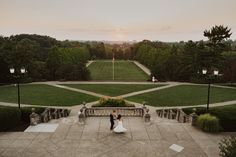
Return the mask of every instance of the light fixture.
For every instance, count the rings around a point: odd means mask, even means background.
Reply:
[[[202,71],[202,75],[203,73],[205,75],[207,72],[206,68],[205,70],[204,68]]]
[[[20,70],[23,75],[26,71],[25,68],[21,68],[21,70]]]
[[[12,75],[15,71],[15,69],[14,68],[10,68],[10,72]]]
[[[218,70],[214,70],[214,73],[213,74],[217,76],[219,73],[219,71]]]

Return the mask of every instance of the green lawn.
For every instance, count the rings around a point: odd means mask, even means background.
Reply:
[[[174,87],[165,89],[158,91],[148,93],[134,96],[132,97],[127,98],[128,100],[141,103],[145,101],[149,103],[153,106],[184,106],[193,105],[206,104],[207,100],[207,86],[187,85],[182,85]],[[210,103],[221,102],[233,100],[236,100],[236,89],[229,89],[216,87],[212,87],[211,90],[210,99]]]
[[[129,84],[68,84],[64,84],[65,86],[69,86],[69,87],[81,89],[98,93],[109,96],[117,96],[125,94],[132,92],[148,89],[158,87],[163,86],[165,85],[149,84]]]
[[[27,104],[38,105],[42,105],[63,106],[69,106],[81,104],[84,101],[89,102],[98,100],[98,98],[88,95],[81,93],[71,91],[54,87],[46,85],[21,85],[20,89],[21,91],[21,103]],[[0,88],[0,101],[4,102],[17,103],[17,87],[15,86],[3,86],[1,87]]]
[[[115,61],[114,64],[114,80],[117,81],[144,81],[148,80],[149,76],[146,74],[138,67],[132,62],[126,61]],[[90,64],[88,68],[90,71],[92,80],[113,80],[113,68],[112,61],[96,61],[91,64]]]

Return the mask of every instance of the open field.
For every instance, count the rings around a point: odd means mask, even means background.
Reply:
[[[114,80],[117,81],[144,81],[148,80],[149,76],[146,74],[138,67],[132,62],[126,61],[115,61],[114,64]],[[112,61],[108,61],[96,61],[89,65],[88,68],[90,71],[92,80],[113,80],[113,68]]]
[[[95,101],[99,98],[88,95],[81,93],[71,91],[54,87],[46,85],[21,85],[20,89],[22,90],[20,91],[21,97],[21,103],[27,104],[38,105],[67,106],[77,105],[82,103],[84,101],[88,102]],[[4,86],[0,87],[0,101],[4,102],[17,103],[17,86]]]
[[[165,85],[149,84],[138,85],[132,84],[69,84],[65,84],[63,85],[68,86],[74,88],[81,89],[94,92],[97,93],[109,96],[117,96],[125,94],[142,90],[159,87],[164,86]]]
[[[128,100],[136,102],[141,103],[144,101],[148,102],[150,105],[155,106],[182,106],[195,105],[206,104],[207,100],[207,86],[187,85],[180,85],[178,86],[169,88],[153,92],[142,94],[127,98]],[[210,102],[211,103],[221,102],[233,100],[236,100],[236,89],[229,89],[216,87],[212,87],[211,89]]]

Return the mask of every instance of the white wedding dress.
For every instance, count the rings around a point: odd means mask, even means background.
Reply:
[[[118,123],[119,124],[115,127],[113,131],[116,133],[122,133],[127,131],[127,129],[123,127],[123,124],[121,120],[119,120]]]

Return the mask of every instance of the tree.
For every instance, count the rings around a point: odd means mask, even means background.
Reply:
[[[54,47],[50,50],[47,61],[46,62],[47,68],[49,72],[49,79],[52,80],[56,80],[57,78],[57,73],[62,61],[61,60],[60,52],[59,51],[58,47]]]
[[[219,69],[222,67],[223,63],[223,59],[222,52],[227,51],[229,46],[229,45],[226,41],[231,35],[231,29],[227,28],[229,27],[225,27],[222,25],[218,25],[220,26],[215,25],[209,30],[205,30],[204,32],[204,36],[208,38],[209,40],[207,44],[206,53],[207,54],[205,59],[207,62],[207,64],[205,68],[209,69],[208,70],[216,68]]]
[[[216,25],[214,26],[209,30],[205,30],[204,32],[204,36],[207,37],[212,44],[215,45],[222,43],[223,41],[229,38],[231,38],[229,37],[233,34],[230,31],[232,30],[227,27],[222,26],[224,25],[220,25],[218,26]]]
[[[222,54],[224,58],[224,62],[223,66],[224,72],[223,70],[224,74],[224,79],[232,84],[232,83],[236,82],[236,51],[232,51],[230,52],[226,52],[222,53]]]

